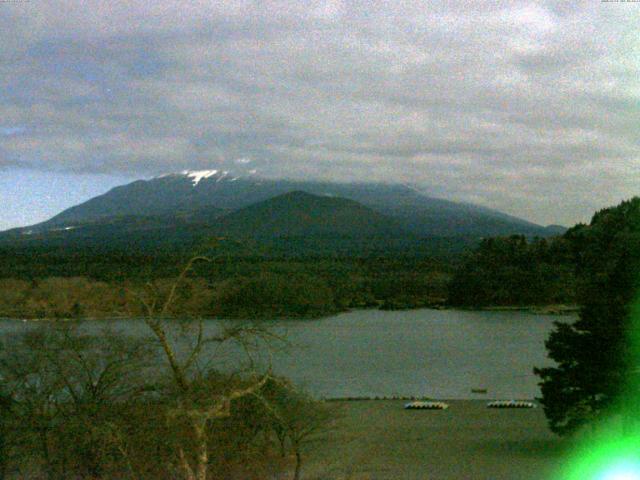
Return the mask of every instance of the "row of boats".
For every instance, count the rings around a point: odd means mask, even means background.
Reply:
[[[532,402],[528,401],[506,400],[498,400],[487,403],[487,408],[534,408],[537,406]],[[408,403],[403,407],[406,409],[414,409],[437,410],[444,410],[450,407],[447,403],[438,401],[413,401]]]

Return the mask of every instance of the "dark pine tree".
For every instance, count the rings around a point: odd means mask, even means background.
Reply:
[[[13,402],[12,397],[7,393],[1,390],[0,391],[0,480],[4,480],[7,476],[7,467],[9,459],[9,443],[8,436],[12,428],[11,421]]]
[[[640,271],[640,198],[635,198],[595,214],[589,226],[578,226],[565,234],[577,250],[576,274],[578,282],[578,299],[581,306],[579,319],[573,323],[557,323],[546,343],[549,357],[557,363],[555,367],[533,369],[541,379],[542,405],[552,431],[562,435],[568,434],[600,418],[605,411],[615,405],[621,405],[621,397],[629,383],[631,372],[636,371],[640,362],[633,354],[630,310],[638,290],[638,275]]]

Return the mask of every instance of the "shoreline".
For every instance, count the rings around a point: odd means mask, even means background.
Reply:
[[[566,316],[578,313],[581,308],[577,305],[552,304],[540,306],[494,306],[472,307],[437,305],[390,309],[377,307],[365,308],[354,308],[337,311],[325,315],[302,317],[298,316],[266,317],[258,317],[251,320],[261,322],[284,321],[309,321],[326,319],[340,314],[358,311],[373,311],[396,312],[423,310],[432,310],[476,312],[522,312],[537,315]],[[132,319],[131,317],[114,315],[110,316],[82,317],[78,318],[68,317],[40,317],[32,318],[16,316],[0,316],[0,321],[43,322],[60,321],[64,322],[71,321],[119,321]],[[200,317],[192,320],[245,321],[248,319],[240,318]],[[140,316],[133,320],[142,319]],[[182,317],[172,317],[178,319]]]
[[[372,396],[368,397],[365,396],[361,397],[332,397],[320,398],[321,401],[333,403],[334,402],[340,403],[357,402],[377,402],[422,401],[447,402],[484,402],[486,403],[494,401],[510,400],[532,402],[538,407],[538,403],[537,398],[524,398],[516,397],[512,398],[487,396],[486,398],[439,398],[424,396]]]

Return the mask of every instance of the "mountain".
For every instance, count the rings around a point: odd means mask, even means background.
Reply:
[[[532,236],[548,236],[555,233],[533,223],[486,208],[464,203],[459,203],[431,197],[407,185],[372,183],[347,183],[266,179],[254,176],[234,176],[225,171],[208,170],[204,171],[188,171],[166,175],[148,180],[141,180],[115,188],[104,194],[64,211],[44,223],[16,231],[34,233],[68,227],[125,216],[156,216],[189,218],[192,222],[201,223],[200,214],[211,208],[229,212],[290,192],[301,191],[318,196],[350,199],[391,218],[395,218],[402,225],[404,230],[414,235],[427,237],[470,236],[478,237],[517,234]]]
[[[117,187],[102,195],[66,210],[43,223],[0,233],[0,247],[33,255],[37,252],[89,252],[93,255],[114,252],[160,252],[187,253],[200,248],[210,238],[228,239],[224,246],[218,245],[218,252],[231,255],[307,256],[425,256],[448,257],[475,245],[483,238],[516,234],[545,237],[561,234],[563,229],[557,226],[544,227],[487,208],[430,197],[410,186],[373,183],[342,183],[264,179],[254,176],[236,177],[214,169],[166,175]]]
[[[0,233],[0,251],[8,249],[18,255],[66,257],[87,255],[91,257],[130,254],[188,255],[195,251],[205,252],[212,239],[217,239],[214,255],[289,257],[364,257],[388,255],[430,256],[442,250],[447,254],[466,245],[458,242],[453,250],[449,241],[443,250],[441,243],[432,244],[413,237],[401,228],[398,222],[352,200],[335,197],[318,196],[295,190],[229,213],[212,207],[200,207],[188,215],[182,214],[150,216],[105,217],[72,226]]]
[[[364,238],[388,236],[398,237],[404,234],[398,222],[352,200],[336,197],[317,196],[301,191],[294,191],[242,208],[221,218],[213,230],[219,234],[237,238],[246,237],[258,238],[299,237],[319,237]]]

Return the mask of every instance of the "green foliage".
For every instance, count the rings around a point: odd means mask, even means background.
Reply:
[[[640,271],[640,198],[635,198],[616,207],[603,210],[595,214],[589,227],[580,226],[566,233],[577,246],[577,260],[578,298],[581,306],[580,319],[571,324],[557,323],[546,344],[550,357],[557,363],[556,367],[536,369],[536,373],[541,377],[542,403],[552,430],[560,434],[568,434],[598,418],[619,399],[630,373],[634,359],[629,336],[631,332],[630,307],[638,289],[638,275]]]
[[[313,277],[306,275],[288,275],[269,273],[264,273],[254,277],[246,278],[234,277],[217,286],[213,307],[214,315],[221,317],[236,317],[245,318],[290,316],[291,317],[305,317],[329,314],[337,310],[332,290],[321,278]]]
[[[550,240],[536,239],[530,242],[523,236],[484,239],[478,248],[468,255],[455,272],[449,288],[449,303],[453,305],[466,306],[522,306],[575,303],[575,255],[573,243],[568,235]]]
[[[0,390],[0,480],[6,478],[7,469],[10,462],[10,442],[13,423],[12,419],[13,407],[13,398],[5,389],[4,384]]]

